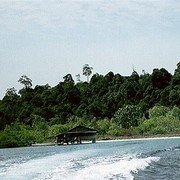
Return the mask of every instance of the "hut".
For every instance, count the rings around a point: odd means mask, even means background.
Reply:
[[[97,131],[91,128],[89,128],[84,126],[78,125],[80,126],[77,126],[64,133],[60,134],[56,136],[57,144],[59,145],[63,145],[65,142],[68,146],[68,144],[81,144],[83,140],[84,141],[92,141],[92,143],[95,143],[96,141],[96,135]]]

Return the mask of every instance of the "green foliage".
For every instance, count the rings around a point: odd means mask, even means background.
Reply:
[[[71,74],[67,74],[67,75],[63,77],[65,83],[70,83],[74,84],[74,81]]]
[[[169,100],[171,103],[171,104],[179,106],[180,104],[180,85],[176,87],[177,89],[178,90],[175,89],[171,90],[170,94],[169,95]]]
[[[166,70],[167,69],[162,68],[160,70],[158,69],[154,69],[152,75],[151,80],[152,78],[152,83],[154,87],[160,89],[164,89],[168,84],[171,80],[172,75]]]
[[[99,134],[104,135],[108,132],[106,131],[110,131],[109,130],[111,123],[108,119],[102,119],[104,120],[99,120],[96,124],[96,129],[98,130]]]
[[[70,125],[66,124],[62,125],[63,124],[54,124],[56,125],[51,125],[53,126],[49,127],[48,134],[49,137],[54,137],[59,134],[63,133],[70,129]]]
[[[155,118],[161,116],[165,116],[169,109],[169,108],[162,106],[155,106],[149,110],[149,118]]]
[[[49,127],[47,122],[41,117],[37,115],[32,115],[31,117],[32,125],[32,129],[38,132],[40,132],[41,136],[42,134],[44,139],[45,139],[49,136],[47,135],[48,129]]]
[[[106,118],[101,120],[96,121],[94,128],[97,129],[99,135],[106,135],[115,136],[119,136],[120,134],[120,130],[121,130],[120,126],[119,126],[114,122],[112,122],[112,120]]]
[[[134,126],[138,126],[139,122],[140,119],[142,115],[140,111],[140,108],[137,106],[131,105],[127,105],[122,108],[118,108],[120,109],[114,114],[115,118],[114,118],[117,123],[123,128],[129,128]]]
[[[7,125],[4,130],[5,131],[0,132],[0,147],[14,147],[25,146],[29,145],[35,141],[35,138],[33,133],[29,130],[27,126],[23,125],[23,124],[16,123],[11,126]]]
[[[19,82],[23,85],[24,85],[25,88],[31,88],[32,84],[32,80],[28,77],[25,75],[23,75],[19,78],[18,82]]]
[[[80,74],[77,74],[76,77],[77,78],[77,82],[81,82],[80,76],[81,78]]]
[[[89,84],[89,77],[92,73],[93,68],[91,67],[87,64],[86,63],[83,67],[83,75],[87,76],[87,81]]]
[[[171,116],[175,117],[175,118],[180,120],[180,108],[179,108],[176,106],[174,106],[172,110],[167,113],[170,117]]]
[[[23,86],[18,95],[14,88],[7,89],[5,96],[0,102],[0,122],[1,138],[4,138],[1,143],[6,141],[9,142],[13,141],[14,146],[19,146],[15,140],[6,129],[13,126],[16,122],[23,124],[27,133],[32,133],[35,142],[41,142],[45,140],[50,136],[63,132],[64,129],[70,128],[80,124],[90,127],[97,128],[101,135],[130,135],[137,134],[138,130],[143,133],[164,133],[179,130],[174,127],[167,129],[164,125],[168,123],[173,126],[172,122],[179,122],[180,90],[180,63],[178,63],[173,76],[165,68],[158,69],[154,69],[152,75],[144,72],[140,75],[135,71],[129,76],[122,76],[109,71],[105,76],[97,73],[93,75],[89,84],[89,77],[92,73],[92,68],[87,63],[83,68],[83,75],[87,76],[87,82],[83,82],[79,78],[78,83],[75,84],[71,74],[64,75],[64,82],[59,82],[56,86],[51,87],[47,84],[42,86],[37,85],[32,89],[32,80],[25,75],[21,76],[19,81]],[[161,125],[156,123],[161,121]],[[31,139],[27,141],[31,143]],[[22,144],[26,144],[24,140]],[[26,131],[19,131],[22,133]],[[163,117],[165,117],[163,122]]]
[[[8,97],[12,100],[17,98],[18,96],[16,92],[17,90],[13,87],[6,90],[5,98],[6,97]]]
[[[180,109],[176,107],[175,107],[171,110],[167,111],[166,107],[158,107],[157,109],[157,106],[153,108],[149,111],[152,112],[152,109],[154,110],[156,109],[157,111],[158,109],[158,113],[153,114],[153,116],[150,116],[150,119],[145,120],[139,127],[140,132],[144,134],[157,134],[174,133],[180,133],[180,120],[179,115]],[[159,109],[161,110],[160,112]],[[156,115],[158,116],[155,116]]]
[[[120,136],[121,134],[121,128],[115,123],[111,123],[106,132],[104,133],[111,136]]]

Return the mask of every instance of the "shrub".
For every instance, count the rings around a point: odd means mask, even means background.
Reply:
[[[29,127],[19,123],[15,123],[11,125],[12,126],[7,125],[4,130],[4,131],[1,132],[0,141],[0,147],[14,147],[27,146],[32,144],[36,140],[33,134],[29,129]]]
[[[166,114],[169,110],[169,108],[162,106],[155,106],[149,110],[149,118],[155,118],[161,116],[165,116]]]
[[[125,128],[127,129],[131,127],[138,126],[140,118],[142,117],[142,115],[139,107],[134,105],[127,105],[122,108],[118,108],[120,109],[115,113],[114,118],[117,123],[123,127],[121,128]]]
[[[56,124],[49,127],[49,137],[54,137],[59,134],[66,132],[68,129],[69,131],[69,127],[70,128],[68,124],[62,124],[64,125],[60,124],[56,125],[58,124]]]

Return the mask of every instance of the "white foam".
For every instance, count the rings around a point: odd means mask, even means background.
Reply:
[[[0,176],[0,180],[3,176],[3,180],[12,180],[16,179],[20,180],[29,179],[34,179],[37,177],[41,176],[43,177],[52,173],[55,168],[56,170],[57,166],[60,171],[60,167],[62,167],[62,172],[64,173],[68,166],[70,166],[71,165],[70,161],[71,162],[72,159],[80,157],[82,152],[81,151],[77,151],[69,153],[68,152],[68,156],[65,154],[58,154],[50,156],[42,157],[44,158],[33,159],[26,162],[15,163],[10,166],[3,169],[1,169]],[[83,154],[85,155],[88,155],[94,152],[91,149],[90,151],[85,151],[87,152]]]
[[[82,158],[81,150],[73,153],[68,154],[68,157],[63,154],[57,154],[52,156],[31,160],[21,164],[15,164],[9,168],[6,172],[0,173],[0,177],[3,177],[4,180],[9,179],[7,180],[15,179],[22,180],[26,179],[41,180],[49,179],[54,180],[68,180],[66,179],[73,180],[92,180],[109,179],[115,177],[121,179],[133,180],[133,173],[137,173],[138,171],[146,168],[153,161],[157,161],[160,159],[156,157],[139,158],[134,155],[124,155],[121,157],[117,156],[97,157],[92,158],[88,156],[94,152],[92,151],[87,152],[83,153],[83,157],[87,155],[88,158]]]
[[[155,157],[150,157],[141,159],[129,157],[126,157],[116,162],[109,160],[111,161],[101,159],[102,161],[100,162],[99,163],[97,158],[97,165],[96,162],[92,162],[90,166],[87,166],[84,168],[75,172],[69,173],[69,172],[64,173],[62,177],[62,174],[58,174],[58,168],[54,173],[54,174],[51,178],[51,179],[56,180],[60,179],[63,180],[68,180],[66,179],[72,180],[70,179],[77,180],[92,180],[97,179],[95,180],[106,179],[110,179],[114,177],[124,179],[131,180],[135,177],[133,177],[133,173],[137,173],[139,170],[143,170],[144,169],[153,161],[157,161],[160,159]]]

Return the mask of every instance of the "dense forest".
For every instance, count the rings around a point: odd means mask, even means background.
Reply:
[[[81,124],[98,129],[99,135],[120,136],[146,135],[157,134],[180,133],[180,61],[173,74],[169,73],[166,69],[162,68],[153,70],[152,74],[144,72],[139,75],[134,69],[130,76],[124,76],[110,72],[106,75],[92,74],[92,67],[86,64],[83,68],[83,73],[87,78],[87,82],[82,82],[79,74],[76,76],[77,80],[76,84],[70,73],[63,77],[64,81],[53,87],[47,85],[37,85],[32,88],[32,80],[24,74],[18,81],[24,86],[17,92],[15,88],[7,89],[6,94],[0,102],[0,147],[4,147],[25,146],[35,142],[41,142],[46,141],[50,138],[76,125]]]

